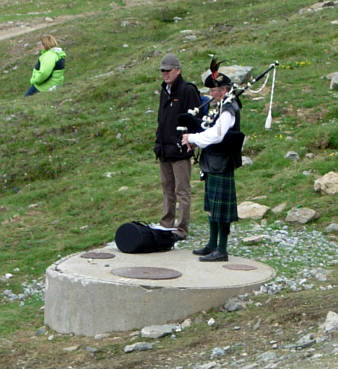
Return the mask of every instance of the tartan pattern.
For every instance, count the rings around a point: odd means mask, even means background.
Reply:
[[[233,170],[229,170],[223,174],[213,174],[207,173],[205,183],[204,210],[210,212],[212,221],[223,222],[229,223],[238,220],[236,192],[234,174]]]

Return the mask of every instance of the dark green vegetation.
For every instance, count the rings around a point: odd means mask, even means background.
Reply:
[[[152,153],[160,79],[158,68],[161,57],[169,51],[177,53],[182,63],[184,76],[201,87],[200,74],[208,67],[211,53],[227,60],[227,65],[237,64],[254,66],[254,76],[266,69],[275,59],[280,61],[275,92],[272,129],[265,132],[264,126],[269,96],[254,102],[250,96],[243,97],[242,128],[248,139],[243,153],[254,160],[254,165],[237,170],[237,182],[239,202],[267,194],[260,202],[272,207],[286,201],[289,209],[293,206],[306,206],[317,210],[322,216],[310,226],[320,230],[334,220],[337,213],[337,197],[319,195],[313,191],[313,179],[337,168],[337,94],[330,91],[326,75],[337,70],[337,30],[331,23],[337,14],[330,8],[314,13],[299,14],[298,10],[313,3],[308,0],[273,0],[203,2],[199,0],[169,1],[153,1],[153,5],[140,1],[22,1],[0,3],[0,21],[36,21],[38,17],[88,14],[48,28],[0,41],[0,276],[19,268],[15,278],[7,284],[0,282],[0,291],[10,289],[17,293],[21,292],[21,282],[42,276],[47,266],[66,254],[101,246],[114,239],[114,232],[121,223],[134,219],[156,222],[161,214],[161,189],[156,161]],[[52,93],[40,94],[27,99],[22,97],[29,85],[29,79],[37,58],[37,45],[41,33],[52,33],[68,54],[65,86]],[[40,326],[43,320],[36,315],[41,302],[32,301],[22,308],[16,304],[0,303],[0,334],[14,334],[18,328]],[[204,225],[205,219],[202,209],[203,185],[198,181],[199,173],[197,167],[194,171],[192,223]],[[301,160],[294,162],[283,158],[290,149],[298,152]],[[194,30],[198,40],[190,42],[180,30]],[[286,211],[281,215],[268,214],[267,222],[286,217]],[[305,154],[311,152],[316,156],[307,160]],[[306,170],[313,174],[307,177],[301,173]],[[182,17],[181,21],[173,22],[175,16]]]

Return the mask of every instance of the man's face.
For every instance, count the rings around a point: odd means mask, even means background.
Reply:
[[[221,86],[223,87],[218,87],[210,88],[210,94],[215,101],[221,101],[225,95],[225,94],[227,90],[225,86]]]
[[[179,75],[181,74],[181,70],[180,69],[176,69],[166,70],[162,69],[161,71],[164,82],[171,86],[174,82],[178,76]]]

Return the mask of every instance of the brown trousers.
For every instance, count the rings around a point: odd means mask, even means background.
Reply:
[[[173,162],[164,162],[160,161],[160,171],[163,193],[163,215],[160,221],[160,225],[170,228],[174,226],[178,229],[176,233],[185,238],[188,234],[190,215],[191,191],[190,183],[191,171],[191,159],[186,159],[184,160],[180,160]],[[178,202],[178,216],[176,226],[175,224],[176,206],[176,202]]]

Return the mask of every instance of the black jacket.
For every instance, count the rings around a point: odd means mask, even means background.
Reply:
[[[186,147],[180,148],[178,144],[179,140],[176,128],[179,124],[176,119],[178,115],[186,112],[191,109],[200,105],[200,97],[198,91],[194,85],[184,81],[180,74],[176,79],[171,87],[171,91],[170,96],[166,90],[166,84],[164,81],[162,84],[158,114],[158,127],[156,133],[156,138],[154,151],[156,155],[156,157],[163,161],[173,161],[186,159],[192,156],[192,152],[187,152]]]

